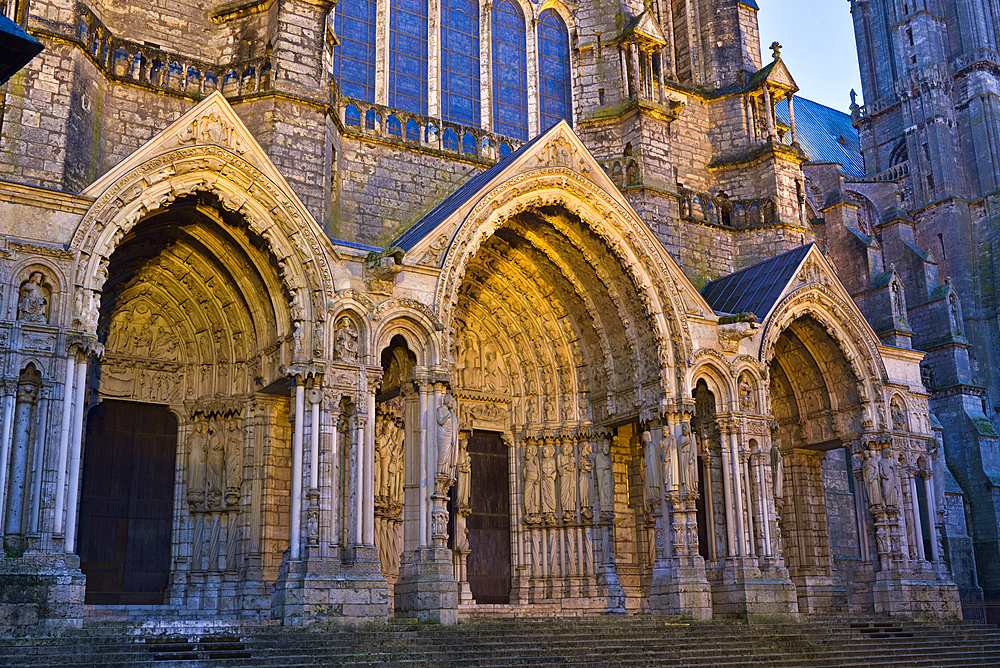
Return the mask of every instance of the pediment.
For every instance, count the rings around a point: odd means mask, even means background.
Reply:
[[[557,168],[571,170],[575,176],[589,182],[614,204],[616,209],[645,225],[603,168],[591,154],[566,121],[560,122],[484,173],[472,178],[391,244],[406,250],[404,266],[440,269],[460,228],[473,211],[494,190],[516,182],[525,184],[513,190],[513,196],[524,194],[531,188],[530,175]],[[663,259],[674,282],[680,292],[688,312],[712,316],[712,310],[652,232],[648,230],[648,236]]]
[[[221,147],[241,157],[276,184],[294,207],[313,225],[318,225],[297,195],[226,99],[219,91],[215,91],[184,114],[168,127],[158,133],[110,171],[86,188],[81,195],[97,198],[111,186],[131,171],[157,157],[177,149],[195,146],[214,146]]]
[[[799,89],[789,71],[781,59],[779,57],[775,62],[766,79],[768,82],[783,88],[789,89],[793,91],[798,91]]]
[[[647,10],[643,14],[633,29],[634,32],[650,40],[663,45],[667,43],[661,28],[657,23],[651,12]]]

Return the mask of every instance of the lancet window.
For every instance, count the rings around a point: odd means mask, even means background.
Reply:
[[[524,141],[528,139],[527,80],[527,57],[525,21],[521,9],[511,0],[502,0],[493,10],[492,22],[493,60],[493,132]]]
[[[376,2],[372,0],[343,0],[334,18],[334,30],[340,44],[334,48],[334,76],[339,82],[344,95],[373,103],[375,99],[376,29]]]
[[[412,113],[427,114],[428,66],[428,8],[426,0],[391,0],[389,47],[389,83],[388,100],[389,106]]]
[[[539,16],[538,25],[539,77],[540,83],[541,130],[547,129],[563,118],[572,123],[570,67],[568,37],[566,25],[557,13],[551,10],[546,10]]]
[[[442,3],[441,56],[441,115],[443,120],[470,125],[478,124],[480,117],[480,102],[479,53],[480,47],[478,6],[474,0],[446,0]]]

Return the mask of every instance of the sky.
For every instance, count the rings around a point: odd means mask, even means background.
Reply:
[[[847,113],[850,103],[849,91],[853,88],[858,92],[858,103],[862,105],[862,94],[850,5],[849,0],[757,0],[762,56],[765,66],[771,59],[770,43],[777,40],[782,46],[781,57],[800,89],[799,95]]]

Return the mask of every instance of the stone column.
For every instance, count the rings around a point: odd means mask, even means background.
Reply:
[[[320,522],[320,482],[319,478],[320,460],[321,414],[322,391],[317,387],[320,381],[314,380],[314,387],[309,391],[307,399],[310,405],[310,447],[309,486],[306,496],[308,503],[306,510],[306,542],[309,547],[319,548]]]
[[[479,64],[480,68],[481,128],[489,132],[493,132],[493,112],[492,101],[493,93],[492,80],[492,0],[486,0],[480,6],[480,55]]]
[[[291,468],[291,480],[289,530],[289,547],[291,560],[297,560],[300,554],[302,500],[303,450],[304,396],[305,390],[303,378],[297,375],[294,379],[294,415]]]
[[[14,424],[15,402],[18,387],[16,381],[3,382],[3,411],[2,434],[0,444],[0,532],[2,529],[6,506],[5,501],[5,492],[7,485],[9,470],[9,462],[11,454],[12,429]]]
[[[918,559],[925,562],[926,560],[922,536],[922,529],[919,510],[919,505],[917,493],[916,477],[912,471],[907,473],[909,492],[911,503],[912,534],[916,549],[913,551]]]
[[[774,110],[772,102],[772,96],[765,85],[763,93],[763,97],[765,109],[765,116],[767,127],[769,141],[774,142],[776,135],[774,115]]]
[[[637,45],[634,42],[629,45],[632,68],[632,89],[636,98],[642,97],[642,79],[639,67],[639,58]]]
[[[623,97],[628,98],[632,97],[632,92],[630,84],[630,78],[628,73],[627,56],[624,48],[619,47],[619,56],[622,78],[622,83]]]
[[[31,488],[31,508],[28,534],[38,534],[40,530],[40,520],[42,493],[42,477],[46,452],[49,403],[51,388],[43,385],[40,391],[39,405],[37,413],[33,461],[34,477]]]
[[[788,95],[788,107],[790,123],[791,138],[791,142],[793,146],[798,144],[797,139],[797,134],[793,100],[794,100],[794,96],[791,94]]]
[[[932,562],[939,562],[941,558],[938,545],[937,526],[934,520],[937,514],[935,490],[933,477],[929,471],[921,471],[920,475],[924,488],[927,501],[927,510],[932,558]]]
[[[55,480],[56,481],[53,536],[63,536],[65,521],[65,498],[66,486],[65,473],[68,459],[74,394],[73,382],[76,374],[77,360],[76,354],[71,351],[67,358],[66,371],[63,386],[63,392],[58,455]]]
[[[75,543],[78,519],[78,498],[80,479],[81,455],[84,436],[83,427],[84,406],[86,395],[86,381],[88,366],[88,358],[84,355],[76,364],[76,394],[71,435],[72,443],[68,473],[67,518],[64,542],[64,548],[67,553],[76,553]]]
[[[659,61],[660,64],[658,81],[659,87],[658,102],[662,104],[666,102],[665,85],[664,81],[666,64],[665,48],[661,47],[658,51]]]
[[[32,438],[35,433],[34,424],[35,410],[37,405],[40,380],[22,374],[22,380],[18,383],[14,416],[14,430],[9,456],[9,465],[4,467],[7,472],[7,492],[4,501],[5,516],[4,529],[4,551],[20,556],[26,548],[25,536],[26,531],[25,512],[26,492],[30,489],[28,464]]]
[[[365,424],[363,448],[364,459],[363,494],[363,525],[362,542],[366,547],[375,547],[374,488],[374,477],[375,455],[374,441],[375,411],[375,391],[376,383],[369,379],[368,387],[369,389],[364,398],[367,402],[367,419]]]
[[[764,472],[764,461],[765,455],[762,446],[758,445],[758,451],[751,455],[755,461],[754,469],[756,474],[758,501],[760,510],[759,514],[763,540],[762,545],[762,556],[766,559],[770,559],[772,555],[772,549],[770,533],[770,516],[769,507],[767,501],[768,496],[765,482],[766,478]]]
[[[423,548],[429,546],[430,526],[429,519],[430,515],[429,474],[428,475],[429,465],[428,427],[429,407],[432,398],[430,385],[425,381],[418,380],[420,422],[419,451],[419,494],[418,507],[419,529],[418,539],[419,547]]]
[[[744,507],[743,486],[741,482],[741,456],[739,438],[739,431],[737,425],[731,425],[730,438],[730,461],[731,467],[729,474],[732,479],[732,490],[734,505],[736,545],[737,549],[736,554],[740,556],[747,556],[746,529],[744,519]]]
[[[728,423],[719,423],[722,459],[722,477],[724,497],[726,529],[727,533],[727,549],[726,556],[732,557],[739,554],[736,537],[734,511],[734,504],[731,473],[732,469],[731,463],[730,434],[730,427]]]

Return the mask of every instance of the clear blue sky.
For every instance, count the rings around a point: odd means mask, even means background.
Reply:
[[[853,87],[857,92],[860,105],[862,95],[850,4],[849,0],[756,0],[759,7],[758,18],[764,65],[771,61],[771,52],[768,47],[774,40],[783,45],[781,56],[800,89],[800,95],[820,103],[847,112],[850,104],[849,92]]]

